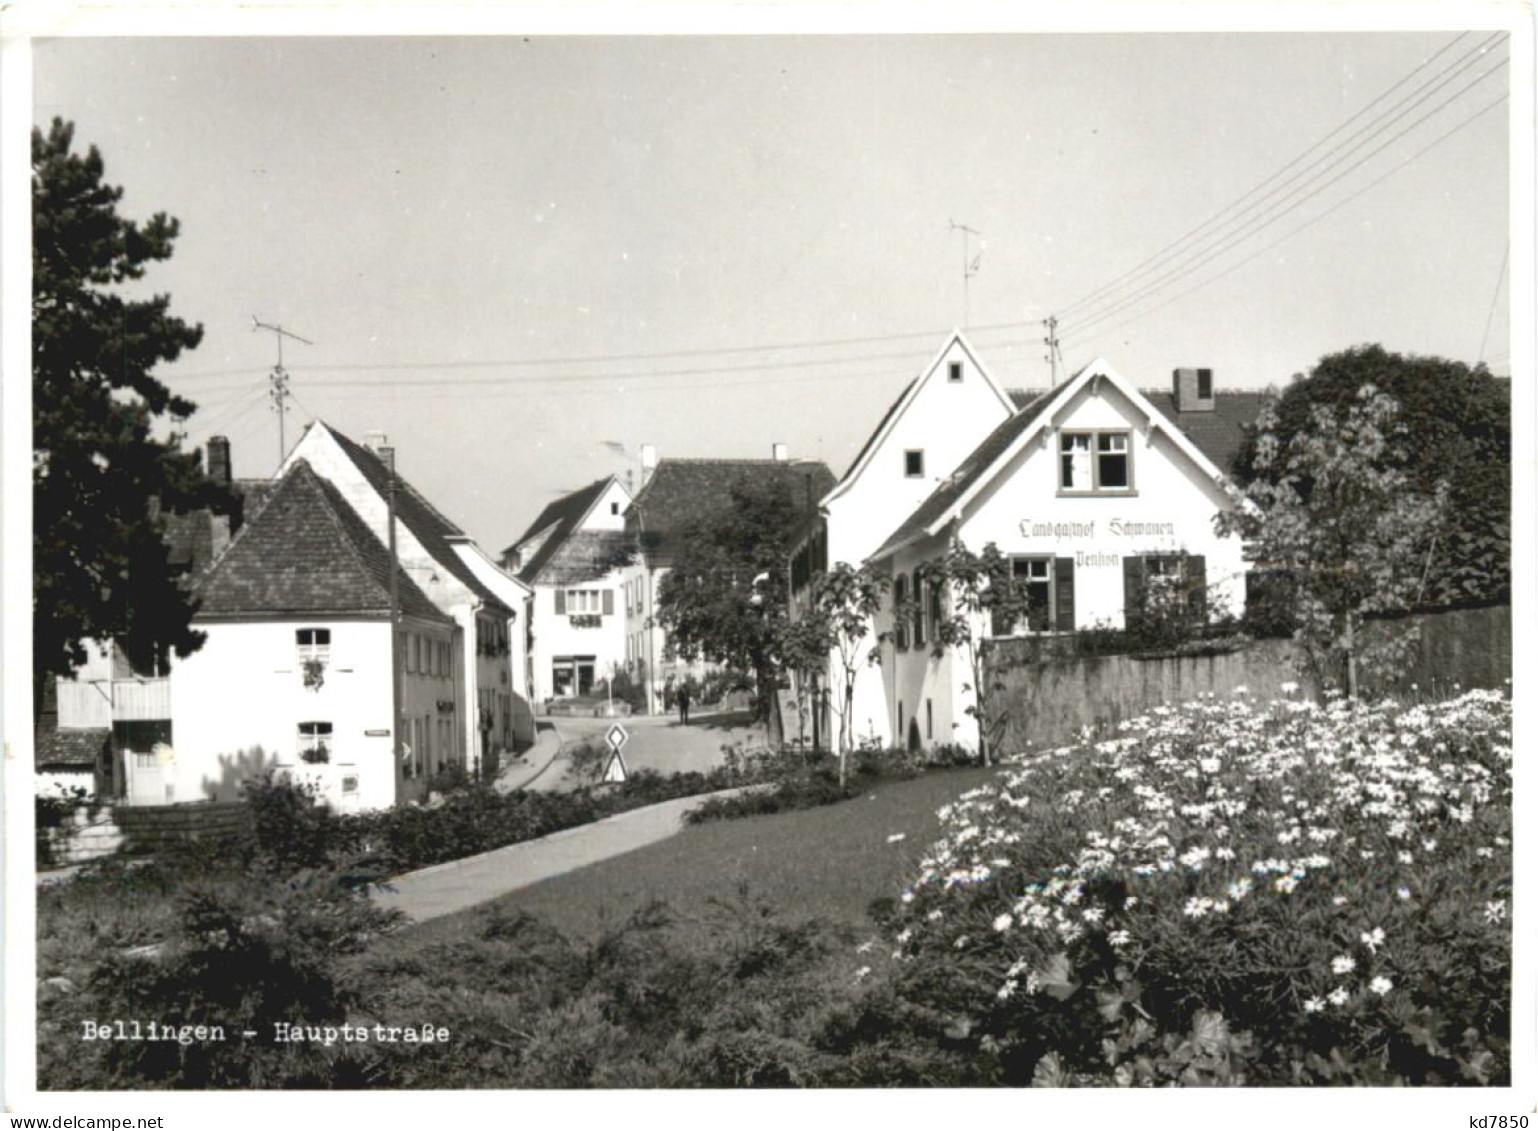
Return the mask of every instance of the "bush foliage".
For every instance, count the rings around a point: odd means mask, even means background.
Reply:
[[[97,865],[38,896],[41,1087],[599,1087],[1502,1084],[1510,1078],[1511,710],[1506,696],[1475,691],[1445,703],[1197,701],[1127,722],[1118,738],[1018,760],[941,811],[945,830],[904,889],[871,909],[871,934],[781,914],[746,890],[691,917],[652,903],[592,939],[574,939],[500,904],[452,941],[380,940],[396,923],[362,897],[355,874],[250,847],[242,869],[206,851]],[[265,1028],[275,1021],[444,1025],[454,1037],[442,1046],[81,1042],[80,1019],[116,1017]],[[431,835],[467,843],[509,831],[512,812],[535,826],[550,813],[475,790],[393,824],[377,852],[422,856]],[[261,801],[255,841],[288,827],[299,845],[331,844],[354,823],[323,815],[276,794]],[[838,783],[829,766],[784,754],[808,797]],[[854,776],[918,772],[896,752],[865,752]],[[753,757],[737,751],[735,773],[764,772]]]
[[[1119,739],[1033,758],[941,813],[951,831],[932,851],[894,918],[905,997],[949,1019],[959,1042],[996,1083],[1500,1083],[1509,1074],[1510,702],[1494,692],[1473,692],[1442,705],[1413,707],[1332,699],[1325,704],[1199,701],[1128,722]]]

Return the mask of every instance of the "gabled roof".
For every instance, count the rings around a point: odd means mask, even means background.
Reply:
[[[558,556],[569,558],[573,551],[572,540],[589,514],[615,479],[610,475],[555,500],[546,506],[521,537],[504,551],[504,555],[512,554],[538,536],[541,540],[529,562],[515,574],[520,581],[531,586],[540,580],[573,580],[569,578],[542,578],[542,574]],[[567,568],[576,563],[568,561],[561,564]],[[578,551],[578,558],[586,555]]]
[[[729,505],[732,486],[742,480],[758,482],[779,479],[789,484],[799,504],[804,498],[809,477],[813,506],[835,485],[832,473],[822,461],[754,459],[663,459],[632,501],[626,517],[626,534],[639,539],[650,566],[669,565],[678,548],[680,536],[691,523]]]
[[[1211,411],[1176,412],[1174,395],[1167,391],[1144,392],[1144,396],[1169,420],[1173,423],[1225,474],[1231,474],[1233,460],[1243,443],[1247,428],[1255,423],[1269,394],[1256,390],[1217,390]]]
[[[514,613],[451,549],[450,541],[468,537],[462,530],[428,502],[420,493],[396,473],[395,507],[397,519],[407,528],[434,560],[494,611],[506,617]],[[390,473],[377,456],[330,425],[317,421],[312,425],[325,428],[382,499],[389,494]]]
[[[984,474],[1040,416],[1052,402],[1052,396],[1044,393],[994,429],[885,541],[871,557],[881,558],[920,536],[933,524],[945,515],[962,495],[981,479]]]
[[[244,525],[225,552],[197,584],[195,593],[201,599],[197,619],[284,615],[389,615],[391,562],[388,551],[332,484],[319,477],[302,458],[293,464],[256,517]],[[438,610],[403,569],[395,567],[401,613],[447,624],[453,620]]]
[[[1201,469],[1216,480],[1224,479],[1233,455],[1243,437],[1243,426],[1258,414],[1263,394],[1224,393],[1216,398],[1216,405],[1232,399],[1233,407],[1220,416],[1216,411],[1173,413],[1173,401],[1164,394],[1141,393],[1118,375],[1103,359],[1096,359],[1059,387],[1040,394],[994,430],[883,543],[871,557],[881,559],[928,534],[933,534],[987,481],[993,468],[1003,464],[1038,431],[1043,422],[1075,396],[1084,384],[1096,379],[1110,380],[1153,422],[1167,425],[1163,430]]]
[[[34,733],[34,768],[39,771],[49,770],[92,771],[108,748],[111,732],[109,728],[82,728],[58,729],[57,681],[51,677],[43,681],[42,692]]]
[[[989,388],[997,395],[1006,411],[1012,411],[1018,406],[1011,396],[996,382],[960,331],[953,331],[944,344],[918,376],[910,381],[882,417],[876,428],[866,440],[848,469],[821,501],[825,505],[844,490],[859,474],[882,442],[916,398],[921,387],[932,377],[954,345],[961,348]]]

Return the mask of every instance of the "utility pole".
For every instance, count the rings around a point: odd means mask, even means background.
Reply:
[[[273,409],[277,412],[279,433],[279,467],[286,457],[285,418],[287,412],[288,384],[288,375],[283,366],[283,338],[288,337],[304,344],[314,343],[277,325],[262,323],[253,314],[253,332],[260,329],[274,333],[277,344],[277,361],[269,377],[270,386],[269,395],[274,402]]]
[[[1057,328],[1058,322],[1055,315],[1049,315],[1042,323],[1047,329],[1047,336],[1043,338],[1043,343],[1049,348],[1045,358],[1049,362],[1051,373],[1050,385],[1054,388],[1057,382],[1058,367],[1061,360],[1060,342],[1057,336]]]
[[[401,754],[404,745],[401,730],[401,670],[399,574],[400,568],[398,563],[395,512],[396,487],[394,449],[388,446],[378,449],[378,456],[386,468],[388,479],[387,499],[388,551],[390,565],[389,588],[390,612],[391,718],[392,745],[397,804],[401,800],[403,769]]]
[[[982,233],[963,224],[959,224],[953,221],[949,221],[951,231],[961,231],[963,235],[962,271],[964,295],[964,312],[963,327],[969,326],[970,317],[970,303],[969,290],[970,278],[976,274],[980,266],[981,254],[984,247]],[[970,251],[970,239],[975,235],[979,240],[979,250],[974,258]]]

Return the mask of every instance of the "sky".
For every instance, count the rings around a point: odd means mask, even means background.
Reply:
[[[279,461],[279,427],[266,393],[277,342],[252,317],[309,339],[283,346],[291,391],[287,446],[316,415],[353,436],[385,431],[403,474],[495,556],[558,494],[636,467],[643,442],[667,456],[767,457],[776,441],[841,473],[903,385],[962,327],[1001,385],[1042,389],[1050,382],[1041,321],[1055,312],[1068,371],[1100,356],[1142,388],[1166,388],[1175,366],[1212,366],[1219,389],[1280,385],[1327,353],[1359,343],[1509,366],[1507,47],[1484,32],[1415,33],[1076,34],[41,40],[34,44],[34,121],[74,120],[78,145],[98,145],[128,217],[166,211],[182,222],[175,253],[142,283],[206,331],[202,345],[160,375],[201,407],[186,425],[188,444],[230,436],[237,476],[270,476]]]

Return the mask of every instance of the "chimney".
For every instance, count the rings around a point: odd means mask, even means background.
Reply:
[[[1179,412],[1212,412],[1215,407],[1215,395],[1212,369],[1185,367],[1174,369],[1172,390],[1175,410]]]
[[[640,481],[643,488],[649,481],[658,464],[658,456],[656,446],[648,443],[642,443],[641,448],[641,472]]]
[[[227,488],[232,484],[230,441],[226,436],[212,436],[207,445],[207,475],[209,479],[220,486]]]
[[[364,448],[377,456],[383,458],[381,453],[388,448],[387,435],[381,431],[370,431],[365,433],[363,443]]]
[[[788,452],[788,444],[781,442],[777,442],[772,444],[772,458],[774,462],[781,463],[788,462],[789,457]]]

